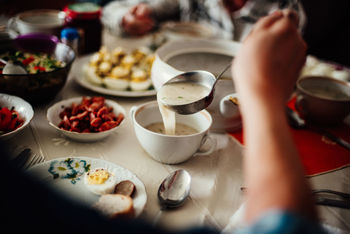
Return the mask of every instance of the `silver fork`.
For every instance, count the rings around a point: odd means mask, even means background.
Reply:
[[[21,169],[22,168],[25,166],[27,162],[30,158],[32,154],[32,152],[30,148],[25,148],[16,156],[18,157],[13,158],[12,161],[15,166]]]
[[[44,156],[37,154],[34,153],[29,159],[26,164],[21,168],[24,169],[24,170],[29,168],[37,164],[45,161],[45,160]]]

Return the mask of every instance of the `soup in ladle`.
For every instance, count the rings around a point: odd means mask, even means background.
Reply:
[[[164,124],[165,134],[171,135],[175,135],[175,129],[176,123],[175,116],[175,112],[169,109],[166,105],[172,105],[170,106],[178,105],[182,105],[194,102],[201,99],[209,94],[211,90],[207,87],[197,83],[185,82],[180,82],[176,83],[172,83],[161,87],[157,94],[157,100]]]

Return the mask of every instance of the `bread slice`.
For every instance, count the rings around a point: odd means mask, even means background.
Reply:
[[[93,206],[108,217],[113,218],[133,218],[134,216],[133,199],[128,196],[123,195],[119,194],[103,194],[105,195],[101,195],[97,203]]]

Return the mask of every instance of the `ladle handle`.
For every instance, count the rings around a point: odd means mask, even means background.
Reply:
[[[227,70],[231,67],[232,63],[233,62],[230,62],[221,73],[217,76],[216,81],[218,81]]]

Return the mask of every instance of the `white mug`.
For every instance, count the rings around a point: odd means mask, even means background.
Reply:
[[[162,118],[156,101],[152,101],[139,106],[131,108],[130,113],[133,123],[136,136],[143,149],[155,160],[166,164],[175,164],[183,162],[194,156],[205,155],[211,154],[216,149],[216,141],[212,137],[208,135],[208,131],[212,124],[212,116],[205,110],[199,112],[191,115],[180,115],[176,114],[176,121],[179,123],[185,124],[197,130],[197,133],[189,135],[167,135],[154,132],[147,129],[145,127],[153,123],[162,122]],[[204,148],[203,146],[206,142],[209,146]]]

